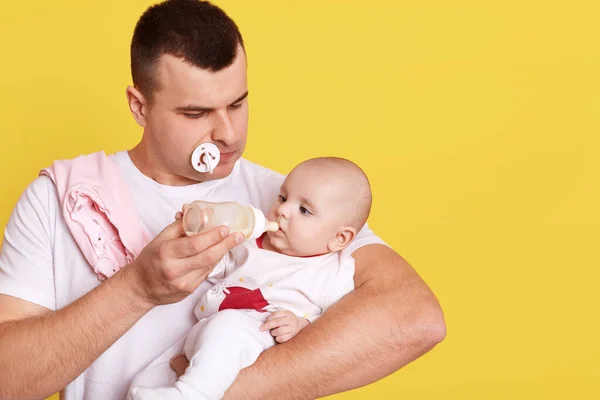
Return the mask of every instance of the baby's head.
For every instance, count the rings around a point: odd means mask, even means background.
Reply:
[[[267,219],[279,222],[280,230],[276,232],[268,232],[270,244],[278,252],[293,256],[309,256],[339,251],[347,247],[366,222],[371,208],[371,192],[368,179],[362,170],[354,163],[345,159],[329,157],[308,159],[298,165],[289,173],[281,187],[279,197],[268,213]]]

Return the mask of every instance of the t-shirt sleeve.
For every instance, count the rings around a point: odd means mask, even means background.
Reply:
[[[387,244],[372,231],[366,222],[363,227],[358,233],[352,242],[341,252],[343,257],[344,256],[352,255],[352,253],[361,247],[371,244],[382,244],[387,246]]]
[[[322,313],[350,292],[354,290],[354,277],[355,267],[354,260],[352,257],[340,255],[335,264],[328,267],[328,279],[327,279],[323,289],[323,303],[318,305],[321,309]]]
[[[352,253],[363,246],[371,244],[382,244],[388,246],[384,241],[374,234],[366,223],[364,226],[347,248],[340,252],[339,265],[333,269],[323,290],[322,304],[318,304],[322,311],[320,315],[315,315],[305,316],[311,323],[318,318],[330,307],[354,289],[354,283],[355,263],[352,257]]]
[[[30,184],[22,194],[12,212],[4,232],[4,236],[0,253],[0,294],[10,295],[39,305],[52,310],[56,309],[54,282],[53,247],[52,225],[50,215],[55,215],[59,208],[58,197],[53,183],[47,176],[39,177]]]

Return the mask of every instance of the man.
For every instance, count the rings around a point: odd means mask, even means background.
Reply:
[[[174,214],[183,204],[200,198],[208,201],[235,200],[267,209],[284,177],[241,158],[246,144],[248,109],[245,50],[243,40],[234,22],[215,6],[195,0],[172,0],[149,8],[138,21],[131,44],[131,63],[134,86],[127,89],[127,97],[134,120],[144,129],[142,140],[134,149],[109,156],[119,167],[146,231],[155,236],[136,259],[102,284],[84,259],[67,226],[53,181],[42,175],[22,195],[6,228],[0,261],[0,399],[42,398],[60,390],[64,399],[123,398],[132,376],[184,335],[194,323],[193,307],[206,288],[203,281],[219,259],[244,238],[220,228],[192,237],[185,237],[180,220],[174,221]],[[228,399],[288,399],[313,398],[365,385],[388,375],[428,351],[446,335],[442,314],[436,299],[414,270],[365,226],[349,250],[356,261],[355,289],[293,340],[266,351],[251,368],[244,369],[226,395]],[[200,143],[213,143],[219,148],[222,158],[212,174],[196,172],[189,163],[191,153]]]

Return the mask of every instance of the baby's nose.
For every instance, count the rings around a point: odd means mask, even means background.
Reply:
[[[282,204],[279,208],[278,206],[277,212],[278,216],[288,219],[290,215],[290,214],[285,205],[286,204]]]

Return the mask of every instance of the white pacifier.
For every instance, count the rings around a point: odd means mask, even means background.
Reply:
[[[220,160],[220,152],[216,145],[209,143],[203,143],[196,147],[192,154],[191,158],[191,162],[194,169],[199,172],[212,174],[214,169],[216,168]]]

